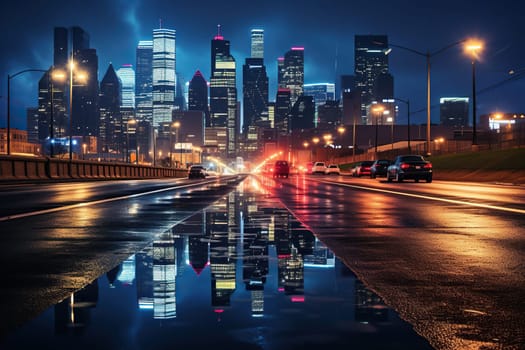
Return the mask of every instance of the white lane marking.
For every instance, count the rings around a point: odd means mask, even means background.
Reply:
[[[511,208],[486,204],[476,203],[460,200],[451,199],[435,197],[424,195],[409,193],[402,192],[391,190],[368,187],[356,185],[351,185],[346,183],[317,180],[323,183],[342,186],[347,187],[360,189],[377,192],[386,193],[416,198],[423,199],[438,201],[455,204],[472,206],[487,209],[491,209],[516,213],[525,214],[525,210],[521,209]]]
[[[60,211],[67,210],[94,205],[106,203],[120,200],[133,198],[167,191],[189,187],[195,186],[197,184],[186,184],[188,185],[175,186],[151,191],[129,195],[87,202],[78,203],[64,206],[47,209],[24,213],[16,214],[0,217],[0,222],[5,221],[27,217],[51,213]],[[208,182],[204,183],[199,183],[199,185],[209,183]]]

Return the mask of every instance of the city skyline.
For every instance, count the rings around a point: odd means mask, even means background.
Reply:
[[[144,2],[138,0],[124,3],[120,1],[102,2],[97,0],[88,6],[78,1],[67,2],[55,1],[50,5],[30,1],[31,13],[21,22],[17,16],[7,15],[21,13],[21,5],[26,9],[28,4],[4,4],[0,22],[4,30],[1,44],[10,54],[0,57],[0,68],[5,78],[22,70],[32,68],[47,69],[52,64],[53,28],[57,26],[80,26],[90,34],[91,46],[96,49],[99,60],[98,81],[111,63],[116,67],[126,64],[135,64],[135,49],[140,40],[152,40],[152,31],[159,27],[176,30],[177,71],[187,83],[199,69],[206,80],[210,80],[210,43],[220,23],[224,37],[231,42],[231,52],[237,63],[237,89],[242,92],[242,64],[245,58],[250,57],[250,30],[256,28],[265,29],[264,59],[269,79],[270,100],[275,100],[277,85],[277,58],[283,56],[293,45],[305,47],[305,83],[331,82],[339,85],[339,75],[354,74],[354,35],[370,34],[387,35],[390,43],[422,52],[434,52],[465,37],[478,37],[485,41],[485,50],[477,67],[477,91],[493,86],[511,77],[508,72],[512,69],[520,73],[525,69],[521,58],[525,48],[520,46],[519,15],[524,5],[508,1],[474,7],[474,2],[468,1],[451,7],[447,1],[420,9],[412,6],[410,1],[398,1],[387,9],[381,7],[379,1],[373,5],[361,5],[343,1],[313,2],[306,4],[296,1],[290,1],[276,6],[274,1],[267,1],[256,11],[248,9],[238,1],[228,1],[227,12],[214,2],[203,1],[196,4],[173,5],[162,1]],[[461,47],[454,47],[432,58],[432,122],[439,123],[439,97],[469,97],[472,89],[470,59],[462,51]],[[425,111],[426,66],[424,57],[393,47],[389,59],[390,72],[394,77],[394,97],[410,99],[413,111],[420,111],[413,115],[412,123],[425,123]],[[477,101],[478,115],[496,111],[509,112],[523,112],[525,107],[518,90],[524,82],[518,80],[505,83],[480,94]],[[25,109],[37,105],[37,88],[41,73],[27,73],[12,81],[11,97],[12,125],[19,128],[25,127]],[[5,126],[6,102],[6,83],[0,86],[0,126]],[[401,107],[399,123],[406,122],[404,114]]]

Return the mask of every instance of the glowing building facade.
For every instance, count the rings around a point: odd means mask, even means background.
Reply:
[[[153,99],[152,103],[153,113],[153,125],[156,129],[162,122],[172,122],[172,111],[175,107],[176,81],[176,44],[175,39],[176,31],[171,29],[166,29],[162,28],[153,30],[152,82],[152,93]]]
[[[152,71],[153,65],[153,41],[139,41],[136,51],[135,92],[135,114],[138,121],[148,121],[151,125],[153,121],[152,106],[152,79],[153,75]]]
[[[121,82],[121,87],[122,91],[121,96],[121,107],[128,108],[135,108],[135,72],[131,64],[123,64],[116,72]]]

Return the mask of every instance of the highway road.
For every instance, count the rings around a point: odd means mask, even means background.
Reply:
[[[388,183],[380,179],[353,178],[346,176],[292,176],[288,179],[274,179],[260,175],[255,182],[261,189],[259,195],[283,204],[305,226],[313,232],[371,289],[379,295],[437,349],[522,349],[525,342],[525,187],[438,181],[431,183]],[[2,319],[1,332],[5,333],[87,284],[151,242],[157,235],[179,223],[233,189],[242,178],[231,177],[194,181],[184,179],[94,182],[1,186],[0,191],[0,242],[4,248],[0,260],[0,271],[5,287],[0,288],[1,309],[11,317]]]
[[[525,187],[488,184],[438,181],[429,184],[409,182],[391,184],[379,179],[315,176],[297,176],[289,179],[275,180],[266,178],[264,182],[269,193],[282,201],[298,220],[308,227],[370,287],[377,293],[437,349],[524,349],[525,343]]]
[[[0,321],[0,337],[89,283],[153,241],[156,237],[234,189],[243,176],[225,176],[203,180],[166,179],[53,183],[18,184],[0,186],[0,244],[3,248],[0,257],[0,275],[3,282],[0,291],[0,308],[5,316]]]

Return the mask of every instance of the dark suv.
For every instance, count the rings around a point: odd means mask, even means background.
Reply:
[[[287,161],[283,160],[279,160],[275,162],[273,170],[273,177],[283,177],[288,178],[289,174],[289,165]]]

